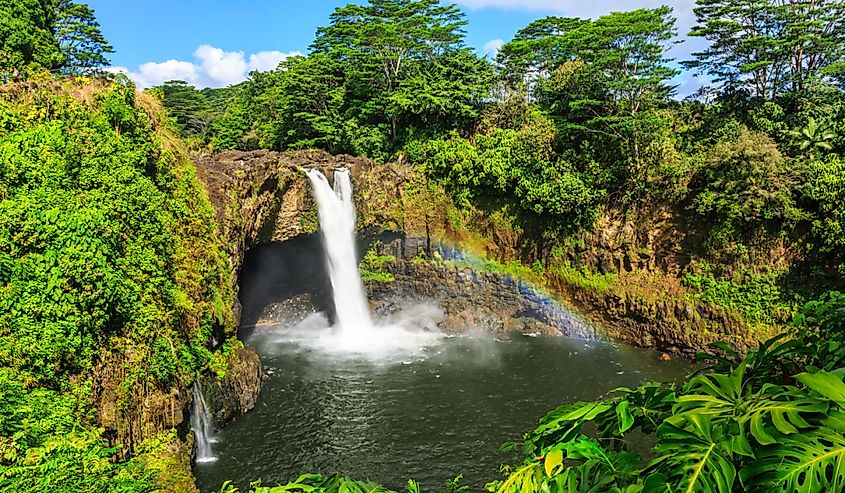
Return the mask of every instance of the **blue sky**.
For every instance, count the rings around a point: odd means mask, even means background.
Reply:
[[[114,67],[127,72],[141,86],[155,85],[174,78],[184,79],[198,86],[218,87],[240,82],[250,70],[270,70],[286,55],[306,52],[318,27],[326,25],[333,8],[349,2],[270,0],[236,2],[216,0],[146,0],[86,0],[95,10],[103,32],[117,50],[110,58]],[[669,0],[564,0],[456,0],[468,16],[467,43],[481,52],[490,51],[533,20],[549,15],[595,17],[613,11],[670,4],[674,7],[680,33],[686,33],[693,22],[692,11],[693,1]],[[672,56],[682,59],[700,46],[700,40],[687,41],[673,49]],[[676,79],[681,94],[692,92],[700,83],[687,73]]]

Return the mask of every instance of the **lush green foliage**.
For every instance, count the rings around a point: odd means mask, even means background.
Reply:
[[[717,345],[724,355],[703,355],[716,364],[679,385],[649,383],[635,389],[616,389],[608,399],[563,405],[542,418],[537,428],[523,437],[524,462],[505,469],[507,478],[487,485],[490,491],[505,492],[536,491],[568,492],[585,491],[642,492],[839,491],[845,484],[845,469],[841,466],[845,451],[845,398],[845,387],[841,366],[842,323],[845,319],[841,294],[832,293],[822,300],[807,305],[794,331],[766,342],[743,357],[724,345]],[[641,458],[635,443],[642,440],[642,434],[655,436],[651,458]],[[819,336],[830,336],[831,351],[817,352]]]
[[[706,157],[706,161],[693,178],[691,186],[691,210],[714,224],[707,233],[706,243],[713,249],[727,249],[754,239],[746,236],[768,231],[780,231],[802,219],[804,214],[795,204],[795,191],[797,183],[795,164],[783,158],[774,142],[767,136],[741,129],[735,139],[730,139],[717,144]]]
[[[90,73],[108,64],[106,55],[114,51],[101,32],[93,10],[86,5],[69,0],[1,0],[0,5],[0,71],[14,77],[15,72],[22,74],[39,72],[43,70],[60,71],[67,74],[77,74]]]
[[[0,384],[3,412],[0,421],[0,488],[18,491],[96,491],[106,489],[145,490],[150,479],[141,467],[113,463],[115,449],[101,436],[93,416],[94,388],[105,363],[125,365],[126,380],[120,383],[125,401],[110,404],[126,408],[137,392],[169,391],[188,382],[213,359],[207,346],[213,330],[233,328],[228,265],[214,226],[212,211],[189,162],[167,134],[154,127],[158,115],[147,99],[139,101],[133,85],[118,82],[102,86],[66,82],[41,84],[33,90],[13,90],[0,93],[0,258]]]
[[[804,189],[807,198],[815,203],[819,213],[815,216],[812,225],[813,231],[826,251],[841,251],[845,246],[845,158],[835,155],[831,155],[824,161],[813,160],[809,163],[807,173],[808,179]]]
[[[381,246],[379,242],[376,242],[368,249],[359,265],[359,270],[363,282],[391,282],[395,281],[395,277],[391,273],[384,270],[386,265],[390,264],[396,261],[396,257],[392,255],[380,255],[378,252]]]
[[[57,42],[54,37],[51,29],[55,21],[55,12],[52,7],[52,2],[45,0],[5,0],[0,3],[0,69],[6,72],[10,72],[15,68],[21,71],[30,66],[51,67],[61,62],[61,53]]]
[[[412,159],[423,161],[426,173],[441,180],[461,204],[468,204],[479,199],[492,201],[505,197],[517,204],[523,212],[546,220],[551,229],[573,231],[590,225],[596,216],[602,192],[593,190],[585,182],[586,177],[566,162],[553,155],[552,148],[556,133],[553,123],[540,114],[534,114],[518,129],[495,129],[489,135],[477,134],[473,142],[454,134],[443,139],[431,140],[417,147],[408,147]]]
[[[717,279],[710,273],[704,273],[700,274],[687,273],[683,278],[684,284],[694,290],[696,297],[704,301],[712,302],[720,306],[738,310],[749,322],[773,325],[782,325],[790,320],[795,310],[795,303],[786,299],[778,284],[778,275],[747,275],[741,280]]]

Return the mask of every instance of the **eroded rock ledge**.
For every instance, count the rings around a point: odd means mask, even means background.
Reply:
[[[520,332],[526,335],[562,335],[584,339],[602,339],[600,332],[591,324],[546,294],[507,275],[491,272],[482,272],[441,261],[420,261],[431,249],[425,239],[405,238],[379,247],[379,254],[391,254],[398,259],[384,267],[396,280],[390,282],[371,282],[366,286],[376,312],[390,312],[405,299],[435,302],[445,311],[445,319],[439,328],[447,332],[478,330],[499,335],[509,332]]]
[[[235,349],[227,361],[227,367],[223,378],[218,378],[214,375],[206,375],[200,378],[200,382],[210,407],[211,418],[215,427],[219,428],[231,421],[253,409],[257,403],[261,388],[262,368],[259,356],[253,348],[249,347]]]
[[[226,151],[208,156],[194,156],[199,178],[205,185],[228,246],[229,259],[236,279],[246,251],[259,244],[285,241],[300,235],[316,232],[318,228],[316,209],[303,168],[320,168],[330,176],[333,169],[344,167],[357,170],[370,161],[343,155],[335,156],[319,151],[304,151],[281,153],[272,151],[260,150],[247,152],[237,151]]]

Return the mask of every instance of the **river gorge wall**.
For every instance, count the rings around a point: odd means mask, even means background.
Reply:
[[[392,231],[423,242],[429,254],[433,244],[442,243],[469,249],[503,263],[517,259],[529,264],[539,256],[528,245],[536,244],[527,232],[514,230],[495,217],[476,216],[471,224],[455,224],[456,208],[447,197],[405,162],[376,165],[367,159],[332,155],[319,151],[276,152],[264,151],[231,151],[195,158],[199,177],[206,185],[224,235],[235,281],[246,251],[260,244],[283,241],[318,230],[316,209],[302,167],[318,167],[328,174],[337,167],[352,168],[360,227],[365,234]],[[587,289],[571,279],[551,271],[544,274],[541,287],[577,309],[597,331],[561,331],[566,334],[584,337],[602,336],[641,347],[653,348],[676,354],[693,355],[713,342],[725,339],[741,349],[752,346],[758,337],[738,313],[688,297],[678,279],[691,260],[684,250],[681,230],[670,211],[657,211],[647,226],[609,214],[602,215],[592,232],[584,233],[561,253],[573,269],[598,273],[617,273],[624,289],[601,291]],[[442,266],[410,262],[418,252],[400,245],[396,264],[387,267],[397,279],[394,285],[370,287],[371,296],[385,300],[398,293],[439,297],[444,300],[478,299],[474,306],[496,306],[492,292],[507,298],[511,288],[501,283],[520,284],[506,275],[497,280],[481,275],[482,283],[465,282],[476,274],[445,271]],[[519,318],[520,310],[486,310],[495,327],[523,327],[510,321]],[[452,301],[449,317],[461,315],[478,322],[484,309],[461,309]]]

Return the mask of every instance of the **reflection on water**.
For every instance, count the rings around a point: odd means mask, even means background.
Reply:
[[[514,458],[497,450],[504,441],[519,439],[545,412],[562,403],[596,398],[617,386],[635,386],[646,380],[680,377],[688,367],[684,361],[661,363],[655,353],[620,346],[558,338],[529,338],[518,336],[505,342],[483,337],[442,338],[418,352],[398,353],[399,357],[381,361],[343,358],[305,346],[282,341],[258,332],[255,341],[270,372],[257,408],[220,432],[215,450],[218,462],[197,465],[195,472],[202,491],[214,491],[227,479],[244,488],[251,480],[262,479],[265,484],[285,483],[304,472],[340,472],[361,479],[372,479],[401,490],[408,478],[417,478],[425,489],[433,490],[452,477],[463,473],[466,483],[478,489],[498,475],[498,465]]]

